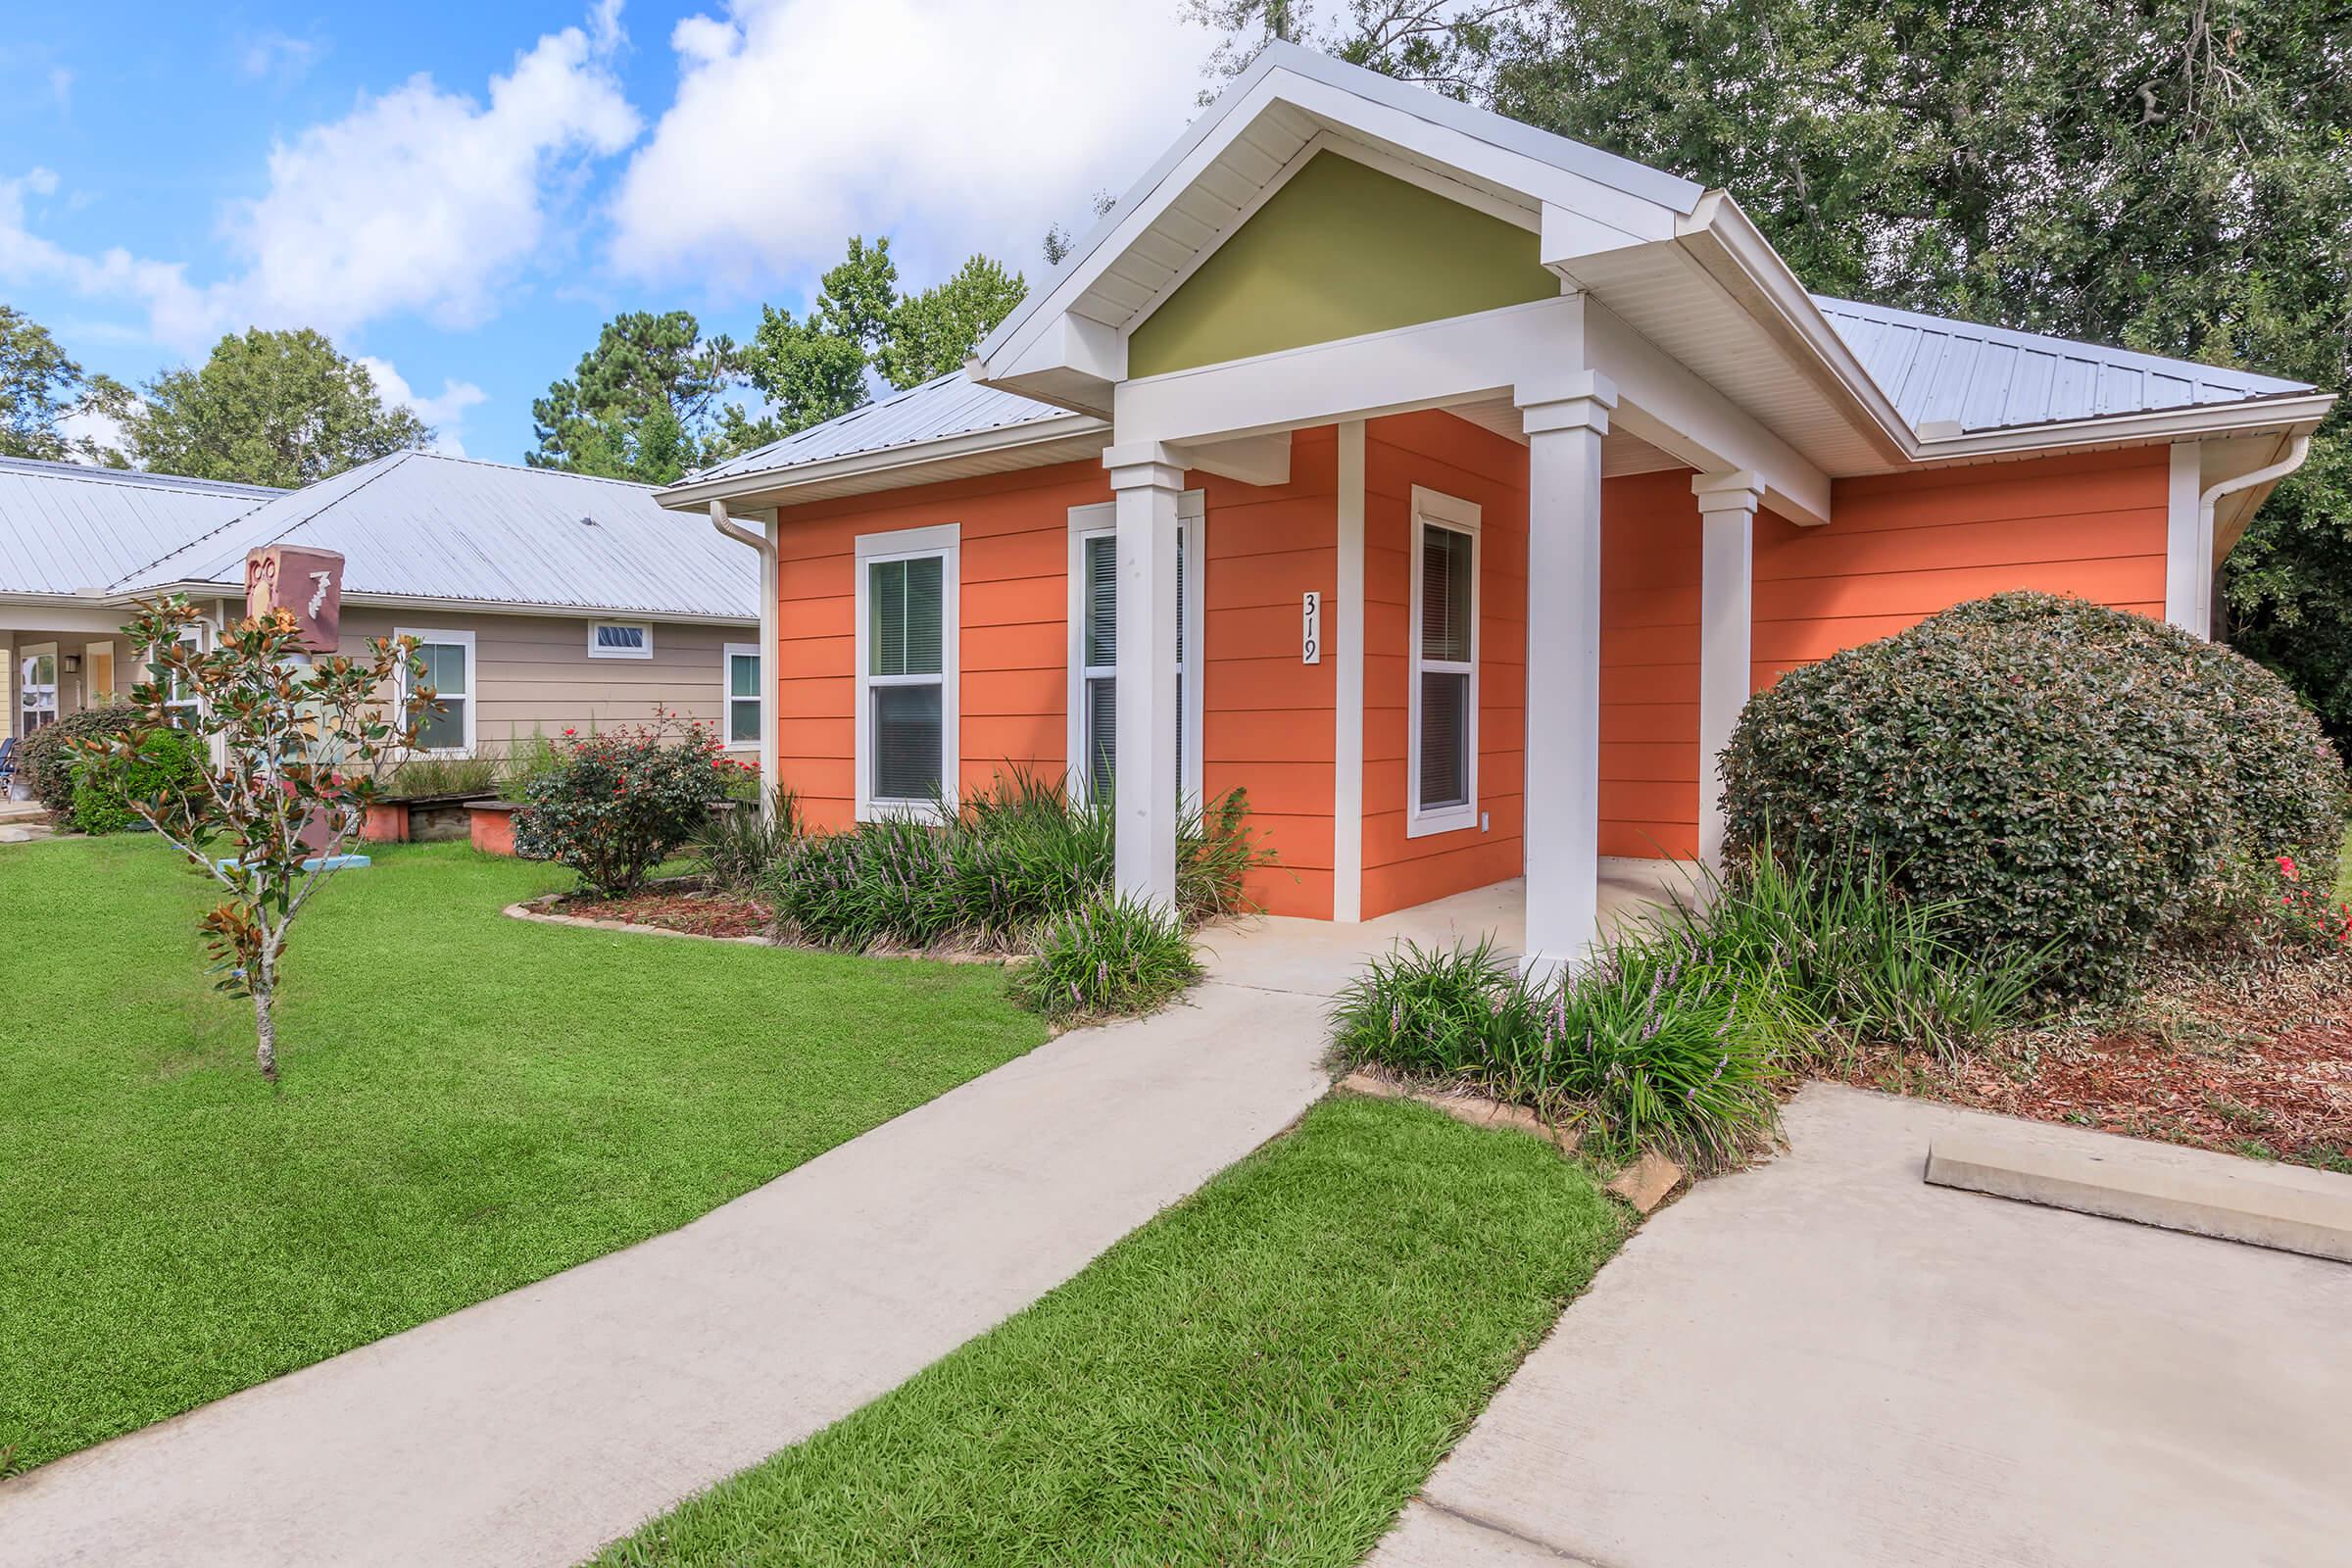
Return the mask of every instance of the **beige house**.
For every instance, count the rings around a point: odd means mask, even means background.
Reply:
[[[371,636],[417,636],[429,678],[445,708],[423,735],[431,756],[496,756],[518,738],[651,719],[658,707],[714,725],[731,747],[756,756],[761,726],[757,555],[710,530],[681,529],[641,484],[404,451],[294,493],[46,464],[0,465],[0,627],[9,652],[11,731],[20,734],[134,684],[136,652],[114,634],[139,598],[182,593],[206,611],[202,637],[241,615],[247,552],[272,543],[332,550],[346,557],[342,646],[356,654]]]

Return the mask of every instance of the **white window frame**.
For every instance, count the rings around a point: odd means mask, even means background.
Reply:
[[[855,540],[855,734],[856,814],[859,822],[899,816],[938,822],[943,817],[937,802],[877,799],[872,788],[871,691],[876,684],[926,684],[936,680],[941,687],[942,720],[941,794],[951,809],[959,799],[960,524],[950,523],[857,536]],[[942,669],[938,676],[874,676],[869,671],[869,580],[874,564],[935,556],[942,559]]]
[[[475,756],[481,673],[476,653],[475,633],[469,630],[451,630],[397,626],[393,634],[395,641],[404,637],[415,637],[420,645],[462,646],[466,653],[468,687],[463,695],[464,745],[459,748],[418,749],[411,755],[427,758],[464,759]],[[398,699],[404,706],[408,697],[408,676],[404,665],[396,681]]]
[[[169,712],[184,711],[193,716],[201,711],[201,699],[193,689],[182,695],[172,695],[180,690],[176,677],[167,677],[166,699],[161,706]],[[200,655],[208,651],[211,622],[200,620],[179,629],[176,640]],[[154,678],[153,660],[143,658],[142,662],[147,666],[149,678]],[[150,650],[139,650],[142,656]]]
[[[654,628],[650,622],[637,621],[600,620],[587,623],[587,657],[598,660],[651,660],[654,656]],[[642,646],[635,649],[601,648],[598,641],[598,633],[607,627],[633,629],[642,634]]]
[[[14,711],[12,723],[20,734],[29,736],[39,727],[27,723],[25,715],[31,711],[46,711],[52,724],[65,716],[63,702],[63,656],[58,642],[26,643],[17,650],[11,668],[12,680],[11,702]],[[45,688],[49,698],[47,710],[28,710],[24,705],[24,695],[31,689],[25,679],[24,664],[46,656],[51,662],[51,678]]]
[[[1406,774],[1408,808],[1406,827],[1407,839],[1477,828],[1479,817],[1479,741],[1483,546],[1482,511],[1476,504],[1417,485],[1413,489],[1408,548],[1409,561],[1407,671],[1408,724]],[[1467,662],[1425,662],[1422,652],[1424,530],[1431,523],[1471,537],[1470,658]],[[1422,676],[1425,669],[1468,674],[1465,749],[1465,802],[1424,809],[1421,802]]]
[[[1187,592],[1179,607],[1183,647],[1191,656],[1179,662],[1178,674],[1183,696],[1182,772],[1179,794],[1199,805],[1202,800],[1202,752],[1204,686],[1203,630],[1206,575],[1204,491],[1191,490],[1180,493],[1177,515],[1188,565]],[[1105,502],[1069,508],[1067,689],[1065,748],[1067,791],[1072,802],[1085,802],[1091,790],[1085,761],[1086,730],[1085,685],[1090,678],[1115,674],[1113,667],[1085,664],[1085,552],[1088,539],[1115,535],[1115,503]]]
[[[760,747],[760,726],[756,725],[753,737],[748,741],[733,741],[733,713],[736,704],[751,703],[763,723],[764,719],[765,674],[761,647],[754,643],[728,643],[722,645],[720,710],[720,735],[726,749],[732,751],[758,751]],[[733,693],[732,664],[737,658],[752,658],[759,674],[756,691],[750,698]]]

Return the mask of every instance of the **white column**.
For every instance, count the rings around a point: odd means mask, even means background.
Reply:
[[[1365,423],[1352,419],[1338,426],[1337,563],[1336,604],[1325,622],[1326,641],[1335,654],[1334,921],[1354,923],[1362,918],[1361,897],[1363,831],[1362,807],[1365,640]]]
[[[1587,371],[1573,379],[1564,396],[1522,407],[1529,446],[1530,511],[1526,737],[1528,778],[1525,972],[1544,980],[1583,961],[1597,931],[1597,846],[1601,527],[1601,442],[1617,396],[1605,377]]]
[[[2169,623],[2202,638],[2211,636],[2211,599],[2214,569],[2211,511],[2202,504],[2202,444],[2185,440],[2170,446],[2167,498],[2166,604],[2164,616]]]
[[[1705,864],[1720,871],[1726,832],[1720,760],[1750,693],[1754,514],[1763,489],[1760,479],[1748,469],[1693,476],[1691,483],[1702,521],[1702,575],[1699,743],[1699,851]]]
[[[1177,683],[1179,501],[1185,472],[1170,453],[1155,443],[1114,445],[1102,455],[1114,495],[1116,539],[1116,698],[1114,825],[1114,875],[1118,892],[1173,910],[1176,898],[1176,833],[1178,809]]]

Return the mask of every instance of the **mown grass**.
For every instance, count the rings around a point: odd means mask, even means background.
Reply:
[[[1513,1368],[1624,1237],[1624,1221],[1588,1173],[1531,1137],[1465,1128],[1420,1105],[1348,1098],[1322,1103],[1296,1130],[1129,1237],[1067,1285],[862,1410],[687,1503],[604,1553],[606,1568],[780,1568],[784,1565],[1333,1565],[1356,1563]]]
[[[253,1068],[249,1004],[213,993],[192,923],[205,890],[151,837],[0,846],[0,922],[9,932],[0,1023],[0,1467],[24,1468],[663,1232],[1038,1044],[1046,1028],[1010,1003],[995,967],[880,960],[551,927],[503,918],[503,906],[564,885],[564,873],[449,845],[397,847],[329,885],[296,929],[281,1006],[282,1093],[272,1094]]]

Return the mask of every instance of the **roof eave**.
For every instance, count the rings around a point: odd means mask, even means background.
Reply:
[[[812,489],[838,495],[925,483],[924,475],[962,460],[987,455],[1023,454],[1035,460],[1006,466],[1041,466],[1089,455],[1109,441],[1109,425],[1100,417],[1076,413],[816,462],[786,469],[771,469],[714,479],[685,482],[657,493],[657,502],[667,510],[698,513],[713,501],[757,509],[817,498]]]
[[[2317,390],[2253,398],[2236,402],[2194,404],[2089,418],[1996,428],[1916,441],[1912,464],[1924,465],[2050,452],[2315,429],[2335,402],[2336,394]]]

